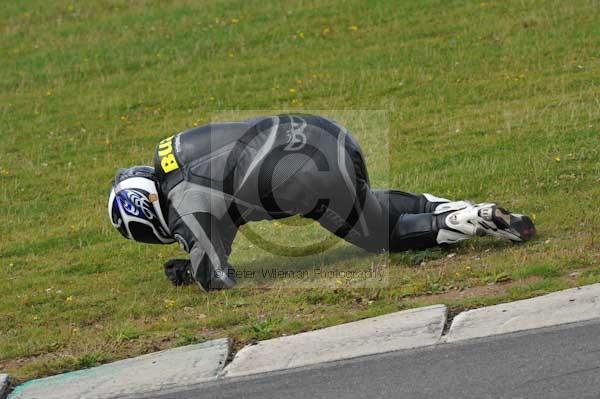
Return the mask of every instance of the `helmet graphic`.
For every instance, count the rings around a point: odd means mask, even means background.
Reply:
[[[108,204],[108,215],[113,226],[126,238],[145,243],[166,244],[174,241],[163,215],[159,201],[159,197],[154,174],[154,168],[146,166],[136,166],[131,168],[119,170],[115,178],[110,194]]]

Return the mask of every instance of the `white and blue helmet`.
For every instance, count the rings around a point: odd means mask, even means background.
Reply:
[[[174,242],[163,214],[159,200],[159,196],[153,168],[148,166],[135,166],[130,168],[119,170],[113,183],[108,202],[108,215],[113,226],[126,238],[145,243],[165,244]]]

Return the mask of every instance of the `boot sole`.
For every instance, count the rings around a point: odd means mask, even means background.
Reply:
[[[495,206],[492,212],[492,220],[499,229],[506,230],[518,236],[523,241],[529,241],[536,235],[536,229],[534,223],[528,216],[520,215],[516,215],[503,208]]]

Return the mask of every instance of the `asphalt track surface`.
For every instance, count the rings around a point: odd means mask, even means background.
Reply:
[[[262,374],[256,376],[226,379],[188,388],[184,391],[158,394],[152,399],[247,398],[302,398],[404,398],[481,398],[545,398],[600,398],[600,320],[591,321],[441,345],[412,350],[393,352],[280,372]]]

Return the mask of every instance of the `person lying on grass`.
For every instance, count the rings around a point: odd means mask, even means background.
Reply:
[[[330,232],[359,247],[371,252],[394,252],[450,244],[476,236],[486,235],[518,242],[527,241],[535,235],[535,227],[529,217],[512,213],[492,203],[474,204],[468,201],[452,201],[427,194],[414,194],[401,191],[371,189],[366,166],[358,143],[344,127],[324,117],[300,114],[289,114],[257,118],[240,122],[209,124],[176,134],[161,141],[155,151],[154,167],[138,166],[119,170],[113,183],[108,202],[108,212],[112,225],[126,238],[145,243],[167,244],[177,241],[190,256],[191,260],[171,260],[165,264],[165,274],[176,285],[197,283],[204,291],[231,288],[235,285],[235,271],[228,261],[233,240],[239,227],[251,221],[282,218],[297,215],[314,220]]]

